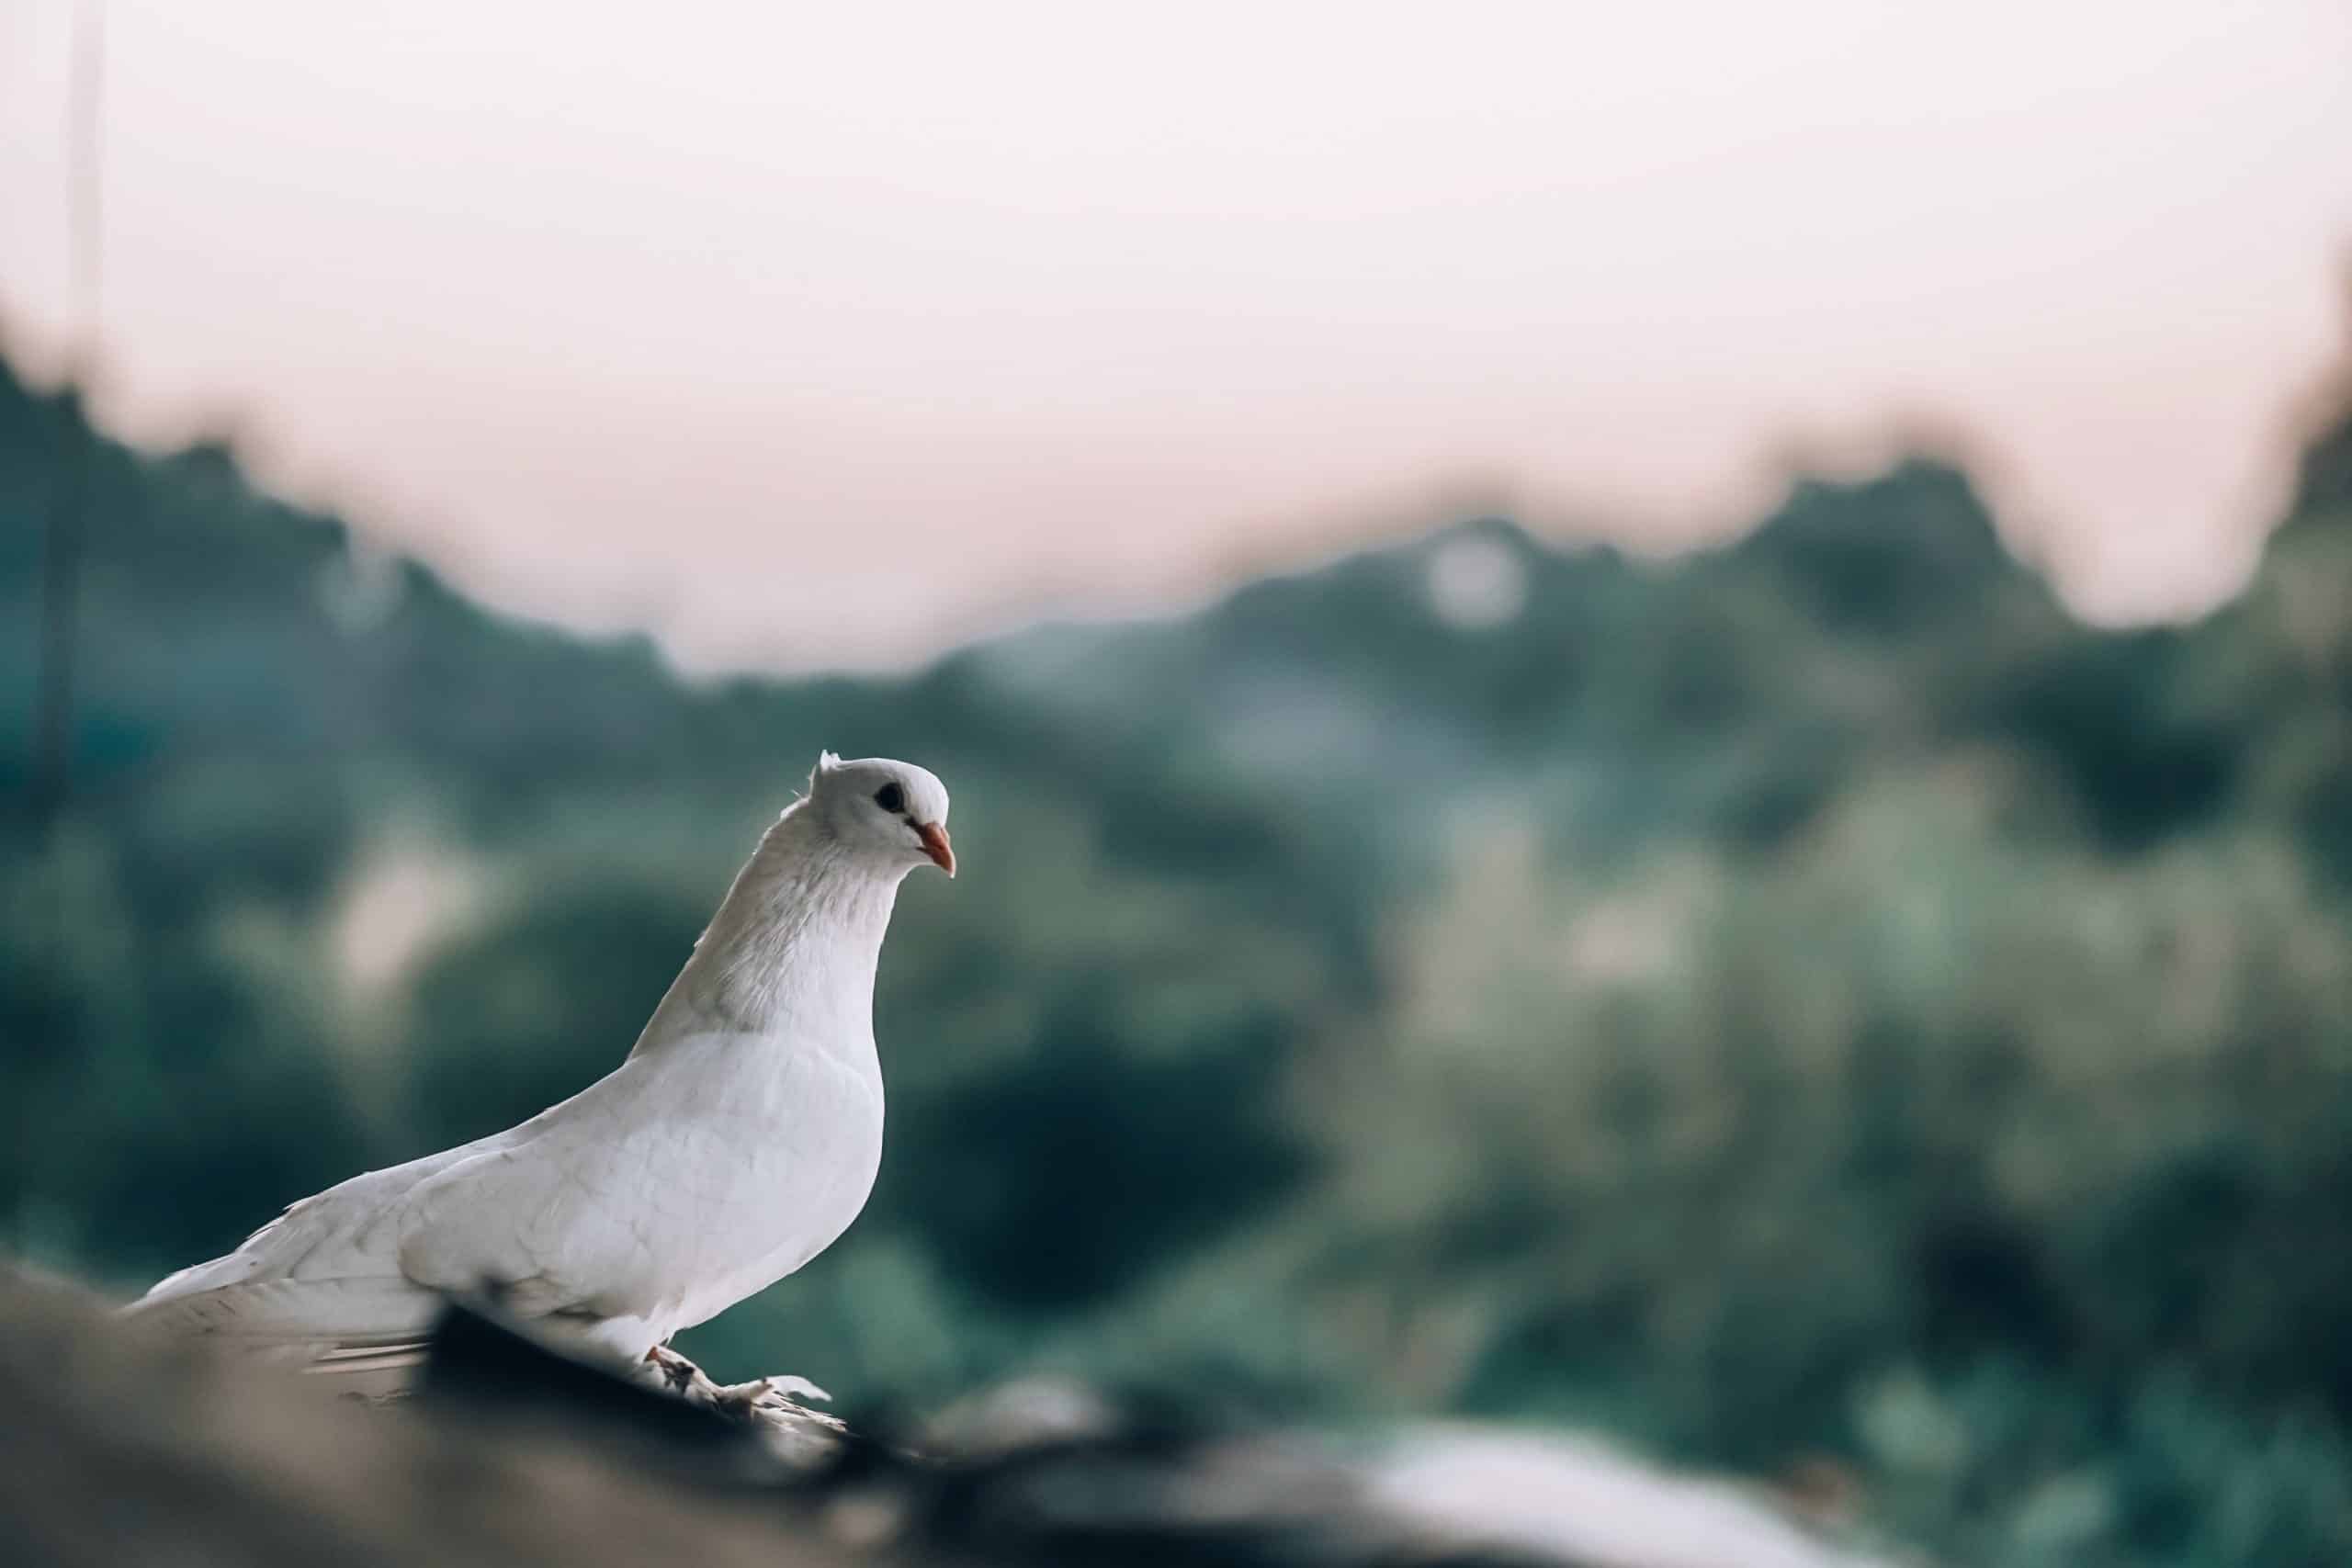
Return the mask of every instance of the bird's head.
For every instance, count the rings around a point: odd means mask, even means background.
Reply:
[[[922,767],[894,760],[876,758],[844,761],[826,751],[810,775],[808,809],[814,811],[836,841],[892,860],[901,872],[928,860],[954,877],[956,862],[945,829],[950,802],[941,780]]]

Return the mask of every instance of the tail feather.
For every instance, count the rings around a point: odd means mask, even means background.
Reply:
[[[340,1346],[322,1351],[301,1367],[303,1373],[344,1379],[373,1378],[380,1374],[402,1375],[424,1364],[428,1352],[428,1342],[421,1340],[379,1346]]]
[[[426,1356],[428,1337],[441,1303],[437,1294],[398,1276],[332,1280],[272,1280],[219,1286],[164,1297],[151,1296],[124,1308],[124,1315],[175,1334],[202,1337],[233,1353],[329,1379],[344,1393],[386,1394],[405,1387]]]
[[[164,1296],[151,1295],[125,1308],[125,1315],[175,1333],[215,1337],[244,1342],[255,1349],[273,1345],[311,1345],[323,1350],[353,1347],[379,1348],[419,1342],[425,1337],[440,1303],[437,1294],[397,1275],[340,1279],[272,1280],[222,1285]]]

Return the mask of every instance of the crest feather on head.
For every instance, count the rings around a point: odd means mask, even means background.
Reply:
[[[837,754],[828,750],[820,751],[819,759],[808,778],[808,794],[813,795],[820,778],[841,766],[841,759]]]

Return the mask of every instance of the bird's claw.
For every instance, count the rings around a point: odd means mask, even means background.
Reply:
[[[690,1359],[665,1347],[656,1347],[645,1355],[640,1374],[653,1386],[695,1404],[738,1419],[771,1421],[781,1417],[843,1430],[840,1418],[808,1407],[805,1400],[831,1401],[831,1394],[809,1380],[791,1375],[775,1375],[729,1385],[718,1385]]]

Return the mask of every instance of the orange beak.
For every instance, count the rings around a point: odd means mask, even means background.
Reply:
[[[956,873],[956,862],[947,833],[941,825],[934,823],[917,824],[916,830],[930,859],[953,878]]]

